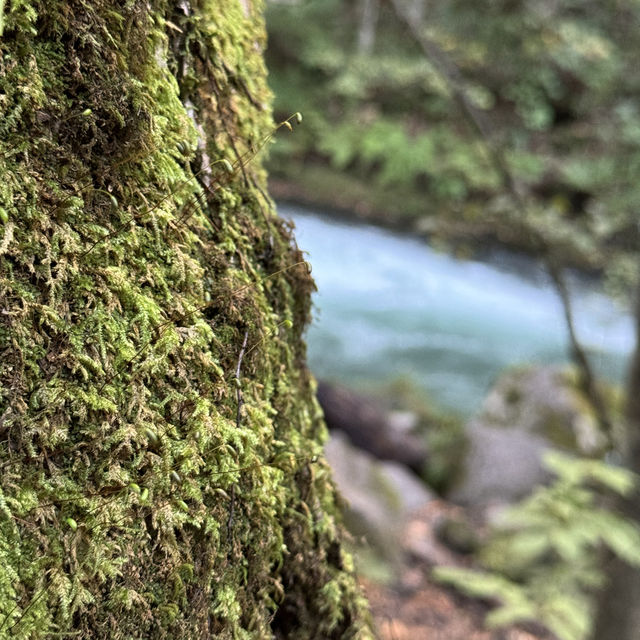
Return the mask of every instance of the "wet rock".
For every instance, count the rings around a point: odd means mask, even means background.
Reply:
[[[461,480],[449,496],[454,502],[467,505],[484,507],[494,502],[514,502],[529,494],[532,488],[547,481],[550,474],[542,467],[541,460],[543,452],[550,448],[550,443],[541,436],[524,431],[487,426],[480,421],[474,420],[468,425],[468,443],[465,463],[461,475]]]
[[[500,378],[489,394],[479,415],[471,420],[467,428],[468,446],[460,478],[448,497],[461,504],[483,508],[497,504],[514,502],[528,495],[534,487],[549,481],[550,475],[542,465],[542,455],[547,449],[555,448],[583,455],[596,455],[606,444],[587,402],[575,386],[575,376],[570,368],[547,366],[509,371]]]
[[[525,432],[539,434],[553,445],[585,455],[599,454],[607,441],[599,431],[597,422],[588,402],[576,385],[577,375],[573,367],[544,366],[517,369],[506,372],[498,381],[487,397],[478,420],[486,426],[509,427]]]
[[[412,411],[398,411],[392,411],[387,414],[387,419],[389,427],[392,431],[399,434],[402,433],[411,433],[415,431],[419,424],[419,418],[417,414]]]
[[[380,461],[368,453],[359,450],[351,445],[345,435],[336,432],[332,434],[326,446],[326,456],[333,470],[334,478],[341,494],[347,502],[345,517],[347,526],[355,536],[364,536],[366,540],[389,560],[397,560],[401,551],[400,537],[406,520],[410,513],[422,507],[433,499],[434,495],[415,475],[398,463]]]

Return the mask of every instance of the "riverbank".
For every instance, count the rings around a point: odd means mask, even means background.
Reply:
[[[347,221],[367,222],[388,229],[412,234],[436,247],[462,257],[480,256],[499,247],[535,258],[539,256],[539,248],[533,237],[509,222],[502,212],[493,215],[490,210],[483,210],[479,204],[465,205],[452,209],[431,210],[427,193],[396,191],[387,188],[383,189],[322,164],[312,164],[295,170],[281,172],[274,166],[269,181],[269,191],[276,201],[290,206],[325,210],[330,216]],[[606,256],[599,250],[581,251],[570,243],[557,255],[562,266],[596,276],[601,275],[606,265]],[[286,175],[294,175],[292,180]]]
[[[557,637],[544,632],[541,625],[514,627],[513,622],[539,622],[555,627],[552,617],[536,613],[535,588],[529,594],[529,609],[511,610],[497,629],[491,630],[486,627],[492,606],[500,602],[504,613],[512,604],[503,594],[480,602],[462,596],[437,579],[454,568],[486,571],[486,555],[482,551],[509,505],[513,505],[550,480],[550,472],[542,465],[543,451],[553,449],[594,454],[593,446],[598,441],[584,430],[589,422],[598,430],[573,384],[571,370],[532,369],[505,375],[485,401],[483,410],[456,439],[452,433],[445,434],[428,407],[426,421],[419,409],[395,397],[386,402],[338,388],[318,394],[331,434],[325,450],[339,490],[346,503],[345,522],[353,537],[356,566],[371,605],[372,613],[381,639],[441,638],[445,640],[528,640]],[[401,439],[416,452],[422,439],[423,469],[418,476],[413,461],[392,445]],[[451,481],[458,476],[452,487],[436,487],[432,481],[434,464]],[[450,455],[447,463],[436,449],[443,434],[449,438]],[[562,595],[563,604],[572,616],[579,613],[571,596]],[[472,588],[459,583],[462,593],[473,594]],[[539,533],[547,540],[544,518]],[[519,548],[506,537],[507,549]],[[536,531],[523,531],[522,540]],[[399,402],[404,412],[393,411]],[[560,634],[560,638],[579,638]],[[419,443],[408,445],[411,438]],[[392,446],[379,448],[386,442]]]
[[[484,627],[489,605],[464,598],[434,578],[433,569],[449,572],[451,567],[484,569],[477,552],[487,539],[484,523],[491,521],[501,508],[524,497],[550,477],[541,464],[543,450],[551,446],[592,454],[601,444],[587,403],[575,387],[575,374],[539,365],[548,362],[567,362],[568,354],[561,306],[547,276],[534,259],[501,251],[486,251],[486,260],[463,260],[435,250],[405,227],[404,234],[364,223],[357,215],[342,217],[336,209],[319,213],[279,204],[280,215],[295,222],[297,243],[308,255],[318,287],[315,303],[317,320],[308,331],[309,361],[314,374],[340,380],[353,388],[368,389],[373,401],[345,389],[317,394],[332,433],[325,450],[336,482],[349,507],[344,518],[354,538],[357,570],[370,601],[380,637],[386,640],[420,637],[453,640],[550,640],[540,628],[510,626],[492,631]],[[580,336],[601,373],[613,363],[621,370],[633,336],[631,327],[592,280],[570,276]],[[539,619],[536,613],[511,617],[510,621]],[[491,384],[508,366],[512,368],[499,384]],[[522,362],[538,364],[532,368],[512,369]],[[567,596],[562,606],[576,604]],[[539,596],[531,590],[532,603]],[[406,454],[420,452],[418,459]]]

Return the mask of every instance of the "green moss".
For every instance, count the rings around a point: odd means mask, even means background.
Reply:
[[[24,0],[7,3],[0,53],[0,205],[8,218],[0,229],[0,383],[0,637],[43,638],[59,632],[90,638],[260,638],[269,637],[316,638],[369,637],[364,605],[342,557],[333,486],[320,450],[326,433],[315,400],[301,336],[308,319],[312,281],[288,232],[263,194],[264,176],[256,152],[273,130],[261,56],[265,36],[257,7],[246,17],[237,1],[170,4],[162,1],[41,2]]]

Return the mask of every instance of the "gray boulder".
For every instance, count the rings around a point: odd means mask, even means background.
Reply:
[[[401,547],[400,539],[403,527],[410,513],[424,506],[434,498],[434,494],[413,474],[402,465],[394,462],[380,461],[371,455],[352,446],[344,434],[335,431],[327,444],[325,451],[339,491],[347,503],[345,518],[347,527],[355,537],[363,537],[380,553],[389,560],[397,560]]]
[[[575,385],[575,375],[570,368],[546,366],[508,371],[498,381],[487,397],[479,415],[470,421],[467,428],[468,444],[460,478],[448,497],[461,504],[483,508],[495,504],[515,502],[529,494],[534,487],[549,481],[549,475],[541,462],[544,451],[555,448],[581,455],[597,455],[607,443],[586,401]]]

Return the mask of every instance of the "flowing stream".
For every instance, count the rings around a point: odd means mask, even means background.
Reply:
[[[319,292],[314,297],[316,320],[307,334],[310,366],[317,376],[341,381],[356,387],[371,388],[400,379],[408,379],[441,406],[465,416],[477,410],[493,381],[507,367],[524,363],[560,363],[568,361],[567,333],[559,300],[541,266],[532,259],[501,251],[492,253],[483,261],[458,259],[436,251],[420,239],[363,224],[353,224],[281,204],[280,214],[295,221],[298,245],[308,253]],[[621,380],[628,355],[633,347],[632,319],[593,282],[576,276],[570,278],[578,332],[598,372],[612,380]]]

